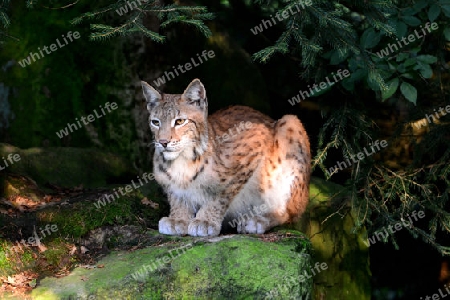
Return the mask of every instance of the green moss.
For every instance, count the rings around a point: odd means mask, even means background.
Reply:
[[[7,249],[13,245],[8,245],[8,242],[5,241],[0,239],[0,274],[8,274],[12,271],[12,267],[14,267],[10,264],[10,260],[8,258],[9,250]]]
[[[33,299],[54,299],[71,296],[75,297],[94,295],[100,299],[248,299],[264,299],[271,290],[278,290],[280,299],[286,299],[293,295],[298,298],[303,297],[311,292],[312,284],[311,280],[293,282],[290,278],[299,278],[301,271],[310,268],[310,259],[307,254],[310,248],[304,248],[301,255],[299,255],[295,236],[281,238],[279,242],[267,242],[251,236],[234,235],[211,239],[170,237],[160,236],[167,243],[131,252],[113,252],[99,262],[105,268],[88,270],[77,268],[68,276],[60,279],[48,278],[42,280],[39,287],[32,291]],[[153,266],[158,259],[163,263],[163,257],[170,258],[168,263],[164,263],[156,269],[143,269],[144,266]],[[194,248],[176,252],[172,250],[186,245],[194,242]],[[136,271],[140,273],[139,280],[135,280]],[[79,280],[82,276],[87,277],[85,281]],[[152,237],[159,234],[151,232]],[[284,284],[288,288],[279,288]]]
[[[43,255],[46,259],[49,264],[56,266],[60,264],[61,258],[65,256],[69,251],[66,246],[64,241],[62,239],[58,238],[46,244],[47,250],[43,252]]]
[[[26,175],[35,180],[39,186],[50,184],[61,187],[66,187],[71,188],[79,186],[86,188],[103,187],[109,183],[122,182],[134,177],[130,164],[123,158],[117,155],[107,152],[95,149],[61,148],[32,148],[24,150],[7,144],[0,143],[0,155],[5,156],[16,153],[20,155],[20,160],[7,168],[9,172],[22,175]]]
[[[21,271],[26,269],[33,268],[35,264],[35,259],[33,255],[33,251],[25,246],[21,248],[16,250],[16,245],[10,242],[0,238],[0,275],[7,276]]]
[[[140,190],[136,190],[112,202],[98,208],[93,204],[98,202],[99,198],[94,198],[90,201],[83,201],[72,204],[70,208],[58,208],[54,207],[37,212],[36,216],[38,220],[42,225],[49,224],[56,224],[58,227],[57,235],[66,237],[77,238],[81,237],[92,230],[102,226],[118,224],[119,225],[132,224],[141,225],[141,222],[145,222],[145,227],[152,227],[156,228],[161,215],[168,214],[168,205],[162,195],[158,193],[158,189],[155,183],[151,183],[145,186],[148,198],[160,205],[157,209],[145,206],[140,201],[145,197]]]
[[[131,197],[127,197],[125,198],[121,198],[99,209],[95,207],[93,202],[80,202],[76,203],[69,209],[60,210],[57,208],[48,209],[37,213],[37,218],[42,222],[58,225],[58,235],[63,236],[68,236],[72,238],[79,238],[91,230],[105,225],[122,224],[128,224],[133,223],[132,200],[137,200]]]
[[[173,284],[173,289],[163,294],[165,298],[177,297],[175,295],[193,295],[193,287],[195,287],[195,295],[205,298],[224,299],[232,299],[252,297],[261,297],[270,291],[261,288],[273,286],[274,277],[280,280],[292,277],[299,277],[299,271],[308,268],[310,261],[306,259],[302,260],[295,254],[297,247],[294,238],[284,239],[276,243],[265,243],[256,239],[249,239],[243,236],[236,237],[222,241],[220,247],[210,244],[197,246],[187,255],[182,256],[172,264],[172,268],[176,273]],[[305,295],[310,288],[311,281],[297,286],[290,291],[295,295]],[[279,290],[280,298],[286,298],[290,294],[283,290]],[[309,251],[303,247],[303,253]]]
[[[21,260],[23,265],[26,266],[30,266],[34,263],[35,259],[35,258],[32,251],[28,250],[27,251],[23,251],[25,252],[21,255]]]

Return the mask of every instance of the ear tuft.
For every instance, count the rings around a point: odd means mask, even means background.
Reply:
[[[207,106],[206,93],[206,91],[203,85],[199,79],[194,79],[188,86],[184,92],[183,94],[183,98],[190,104],[195,104],[202,107]]]
[[[143,90],[144,99],[145,97],[147,104],[147,109],[150,110],[155,106],[158,104],[161,99],[161,95],[151,86],[146,82],[145,81],[141,81],[141,85]]]

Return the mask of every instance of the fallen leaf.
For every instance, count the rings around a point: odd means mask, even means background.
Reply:
[[[141,201],[142,204],[145,205],[152,207],[153,209],[157,209],[159,208],[159,204],[150,200],[146,197],[144,197]]]
[[[6,282],[10,284],[15,284],[15,278],[14,278],[10,276],[9,277],[8,275],[7,280]]]
[[[75,254],[77,250],[77,247],[74,245],[73,245],[69,253],[71,256]]]
[[[40,241],[37,245],[39,250],[39,252],[43,252],[47,250],[48,248],[41,242]]]

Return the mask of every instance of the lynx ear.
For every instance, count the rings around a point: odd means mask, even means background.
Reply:
[[[143,91],[144,98],[146,99],[147,105],[147,109],[150,110],[155,106],[158,104],[161,99],[161,95],[152,87],[147,83],[143,81],[141,81],[141,83]]]
[[[199,79],[194,79],[188,86],[184,92],[182,96],[188,104],[191,104],[199,106],[202,108],[207,107],[206,91],[203,85]]]

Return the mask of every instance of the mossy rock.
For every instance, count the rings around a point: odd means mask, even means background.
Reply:
[[[20,160],[6,167],[5,171],[21,175],[26,175],[34,180],[41,185],[49,184],[60,187],[66,187],[73,188],[81,185],[85,188],[100,187],[110,183],[124,182],[128,178],[132,178],[132,167],[126,160],[117,155],[100,150],[64,147],[46,148],[30,148],[25,150],[6,144],[0,144],[0,156],[7,158],[9,154],[19,154]],[[2,166],[6,165],[2,162]]]
[[[304,270],[310,270],[311,266],[309,241],[300,233],[292,231],[275,233],[269,236],[231,235],[212,238],[202,238],[182,237],[174,238],[162,245],[130,252],[117,251],[112,253],[97,263],[102,268],[86,269],[78,267],[69,275],[60,279],[46,278],[42,280],[37,288],[32,291],[32,299],[43,299],[47,300],[58,299],[307,299],[312,289],[312,278],[305,278],[302,282],[298,278],[304,274]],[[153,236],[158,234],[150,231]]]

